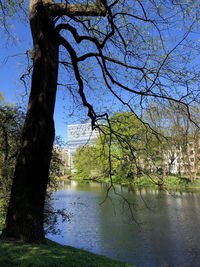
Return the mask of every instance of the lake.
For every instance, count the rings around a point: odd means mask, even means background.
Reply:
[[[75,181],[62,183],[62,189],[55,192],[54,197],[53,204],[57,209],[66,208],[71,215],[71,222],[67,222],[63,223],[60,221],[58,226],[61,231],[61,235],[47,235],[48,238],[61,244],[68,245],[83,249],[133,264],[139,267],[163,267],[170,266],[191,267],[200,266],[200,192],[171,192],[148,189],[136,189],[129,187],[116,186],[116,190],[117,196],[112,190],[104,203],[100,204],[105,198],[108,186],[104,184],[94,183],[83,184]],[[131,213],[127,200],[133,204],[133,213]]]

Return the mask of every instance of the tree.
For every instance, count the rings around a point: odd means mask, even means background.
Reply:
[[[57,84],[58,64],[58,48],[61,43],[67,47],[70,51],[71,47],[62,38],[59,34],[58,28],[55,27],[55,19],[62,14],[75,15],[100,15],[105,13],[101,6],[95,5],[90,7],[81,5],[53,4],[52,1],[30,1],[30,23],[32,32],[34,48],[33,71],[30,97],[21,139],[21,147],[17,159],[14,175],[10,200],[6,220],[6,226],[2,234],[2,238],[12,238],[32,242],[44,242],[44,229],[43,227],[45,198],[48,180],[51,154],[54,138],[54,127],[53,116],[55,101]],[[74,63],[76,61],[76,55],[70,55],[75,57]]]
[[[24,112],[20,108],[15,105],[6,104],[3,100],[0,106],[0,231],[4,222],[10,193],[16,159],[17,152],[20,145],[20,136],[25,116]],[[54,148],[51,159],[50,172],[50,177],[48,185],[48,192],[46,196],[44,214],[45,232],[55,233],[57,230],[55,225],[59,215],[64,220],[69,220],[69,215],[67,211],[62,209],[56,211],[50,204],[52,198],[52,194],[51,192],[57,188],[57,185],[55,177],[60,172],[60,167],[63,163],[58,154]],[[60,141],[58,137],[56,138],[57,148],[60,144]]]
[[[199,124],[198,108],[194,106],[191,107],[191,111],[190,115],[192,119],[192,122],[188,115],[185,106],[171,102],[161,106],[157,103],[152,104],[147,113],[148,120],[152,127],[154,127],[156,131],[161,133],[164,137],[162,146],[164,150],[163,156],[163,160],[166,166],[166,172],[171,173],[179,173],[179,175],[183,174],[188,176],[190,181],[194,181],[196,174],[198,170],[199,156],[199,127],[196,126]],[[192,123],[193,120],[196,123]]]
[[[122,113],[115,113],[109,120],[110,126],[105,124],[105,132],[110,133],[110,129],[112,135],[110,144],[109,136],[106,138],[101,137],[100,141],[102,151],[107,151],[107,155],[111,151],[111,155],[110,159],[112,167],[113,179],[117,182],[128,179],[129,180],[136,178],[142,170],[141,161],[141,154],[145,154],[145,147],[147,130],[142,122],[136,115],[131,112],[124,112]]]
[[[87,146],[79,147],[77,150],[74,155],[74,167],[76,171],[76,175],[77,177],[81,177],[84,179],[92,179],[97,180],[103,176],[103,173],[101,169],[101,158],[98,149],[94,144],[93,146],[85,145]]]
[[[4,99],[2,92],[0,92],[0,104]]]
[[[165,43],[164,36],[171,26],[176,24],[175,19],[171,24],[171,17],[175,16],[180,18],[178,11],[181,5],[175,2],[165,4],[165,1],[133,1],[118,0],[114,1],[99,0],[94,3],[90,1],[72,1],[74,4],[62,3],[55,3],[50,0],[30,0],[30,24],[34,48],[32,52],[33,62],[32,82],[28,107],[21,138],[21,147],[18,154],[6,221],[6,226],[1,237],[34,242],[44,242],[43,215],[46,190],[47,186],[51,154],[54,137],[54,125],[53,116],[57,85],[58,69],[59,62],[67,69],[70,79],[73,72],[76,83],[74,91],[70,88],[73,94],[77,93],[83,104],[88,110],[88,114],[91,119],[93,128],[99,127],[99,121],[105,120],[109,123],[109,117],[107,112],[100,113],[101,107],[95,112],[93,100],[91,104],[86,90],[92,88],[99,88],[103,86],[108,89],[108,93],[115,97],[119,104],[123,105],[137,116],[138,107],[135,107],[135,103],[139,103],[139,107],[143,108],[143,104],[150,98],[157,98],[166,101],[171,100],[187,105],[187,96],[195,100],[195,92],[189,86],[185,94],[186,79],[188,84],[197,75],[189,63],[184,65],[180,64],[185,61],[186,54],[182,53],[190,28],[184,33],[180,32],[181,37],[174,44]],[[59,60],[59,46],[63,46],[61,52],[67,51],[67,55],[63,57],[63,60]],[[173,94],[171,88],[177,89],[179,87],[183,88],[182,94]],[[85,78],[85,68],[94,67]],[[188,20],[193,26],[193,17]],[[162,12],[162,7],[166,7],[166,12]],[[179,58],[179,64],[174,63]],[[87,45],[87,53],[84,52]]]
[[[0,101],[0,159],[0,231],[5,219],[5,214],[8,202],[10,190],[12,182],[12,178],[15,164],[15,158],[17,153],[17,149],[19,146],[19,140],[21,128],[22,123],[23,119],[22,113],[20,109],[14,106],[10,105],[5,105],[3,101],[3,96]]]
[[[23,112],[18,107],[11,105],[0,105],[0,149],[1,153],[0,160],[0,185],[3,196],[7,196],[9,194],[15,163],[15,159],[17,154],[17,150],[19,146],[19,142],[24,116]]]
[[[165,142],[161,143],[161,137],[157,137],[159,129],[150,129],[137,117],[131,112],[123,112],[121,113],[116,113],[108,119],[110,124],[111,125],[105,124],[101,126],[102,133],[101,133],[94,146],[84,146],[79,148],[74,155],[74,163],[76,171],[76,175],[85,178],[90,178],[97,177],[102,180],[106,179],[111,172],[113,182],[132,182],[137,179],[143,174],[152,174],[157,175],[162,167],[164,159],[163,154]],[[110,139],[110,134],[112,135],[111,140]]]

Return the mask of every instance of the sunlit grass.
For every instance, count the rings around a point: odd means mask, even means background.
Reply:
[[[183,176],[171,175],[167,175],[164,179],[163,187],[170,190],[194,190],[192,189],[200,190],[200,175],[197,176],[194,182],[190,182],[188,176]],[[114,175],[112,180],[114,184],[126,185],[130,185],[142,187],[149,187],[157,189],[159,184],[162,185],[162,181],[163,177],[158,175],[151,175],[147,176],[143,175],[144,176],[136,177],[133,179],[128,179],[126,178],[116,179]],[[79,178],[75,176],[71,179],[75,180],[80,183],[88,183],[93,182],[90,180],[84,180],[83,178],[79,177]],[[102,178],[98,181],[101,182],[110,184],[110,179],[108,178]],[[60,177],[59,180],[65,181],[69,181],[64,177]]]
[[[63,246],[52,241],[48,241],[47,244],[35,244],[6,242],[0,241],[0,266],[3,267],[11,266],[32,267],[41,267],[45,266],[50,267],[58,266],[62,267],[67,266],[80,267],[85,266],[83,267],[91,266],[96,267],[100,266],[104,267],[108,266],[112,267],[119,266],[124,267],[133,266],[127,264],[98,255],[82,250],[67,246]]]

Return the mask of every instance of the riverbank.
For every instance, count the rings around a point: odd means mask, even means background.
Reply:
[[[192,182],[186,177],[170,176],[166,176],[164,180],[162,177],[156,176],[142,176],[140,177],[135,179],[129,180],[131,179],[124,179],[120,181],[115,181],[115,179],[113,179],[113,184],[118,184],[123,186],[130,185],[138,187],[150,187],[155,189],[159,189],[161,188],[169,190],[181,190],[179,191],[186,190],[200,190],[200,177],[197,177],[194,182]],[[110,183],[110,182],[109,178],[95,179],[85,178],[73,176],[65,176],[57,178],[60,181],[74,181],[86,183],[93,182],[106,183]]]
[[[69,246],[64,246],[49,240],[48,240],[47,244],[36,244],[20,243],[6,242],[0,241],[0,266],[3,267],[19,266],[22,267],[53,267],[57,266],[61,267],[65,267],[69,266],[78,267],[82,266],[87,267],[102,267],[106,266],[111,267],[124,267],[133,266],[128,264],[102,256]]]

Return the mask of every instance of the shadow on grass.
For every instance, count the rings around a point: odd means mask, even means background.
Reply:
[[[101,256],[82,250],[67,246],[63,246],[49,240],[46,245],[42,245],[21,243],[4,242],[0,241],[0,267],[15,266],[27,267],[46,266],[50,267],[57,266],[71,266],[78,267],[82,266],[87,267],[92,266],[96,267],[100,266],[104,267],[108,266],[112,267],[119,266],[123,267],[128,266],[132,266],[127,264]]]

